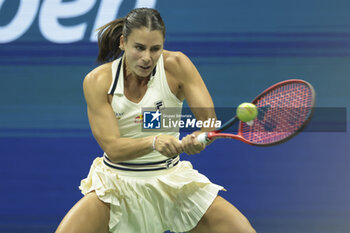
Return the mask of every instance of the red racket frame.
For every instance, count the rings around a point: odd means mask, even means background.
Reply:
[[[299,79],[289,79],[291,80],[286,80],[275,84],[265,90],[254,99],[251,103],[255,104],[264,96],[268,93],[276,89],[281,86],[291,83],[301,83],[307,86],[311,93],[311,101],[307,115],[303,122],[295,131],[291,132],[289,136],[287,136],[275,141],[266,143],[262,142],[263,143],[256,143],[246,139],[244,136],[245,132],[242,130],[247,127],[247,124],[241,121],[239,123],[238,133],[236,134],[224,133],[220,133],[238,121],[237,117],[232,118],[231,120],[222,127],[214,131],[206,133],[206,139],[211,140],[215,138],[229,138],[239,140],[243,142],[251,145],[260,146],[269,146],[279,144],[284,142],[290,139],[295,136],[301,131],[303,130],[310,120],[312,116],[315,103],[316,94],[314,89],[311,84],[303,80]]]

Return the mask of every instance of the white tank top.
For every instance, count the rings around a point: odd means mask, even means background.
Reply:
[[[161,130],[154,130],[151,132],[143,130],[143,115],[142,108],[153,109],[154,112],[158,109],[171,108],[173,113],[180,115],[183,103],[170,91],[166,77],[164,66],[163,55],[161,55],[156,66],[152,72],[146,93],[139,103],[131,102],[124,94],[124,77],[123,68],[124,64],[123,60],[124,56],[112,62],[112,72],[113,78],[111,86],[107,94],[113,95],[111,105],[118,121],[118,124],[121,137],[134,138],[140,138],[152,135],[165,134],[173,135],[179,139],[179,129],[171,129],[172,132]],[[153,151],[143,156],[126,162],[131,163],[144,163],[162,161],[169,158],[156,151]]]

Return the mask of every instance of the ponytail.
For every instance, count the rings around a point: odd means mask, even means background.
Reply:
[[[114,60],[118,58],[122,51],[119,47],[120,43],[120,37],[121,37],[125,21],[125,18],[119,18],[99,28],[98,29],[98,44],[99,50],[97,60],[98,62],[103,63],[108,62]]]

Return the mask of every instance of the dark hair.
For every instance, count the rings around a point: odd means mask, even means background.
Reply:
[[[121,34],[123,35],[126,42],[133,29],[137,29],[143,27],[149,28],[151,30],[160,30],[165,38],[165,26],[160,14],[157,10],[150,8],[135,8],[125,17],[117,19],[103,26],[98,29],[98,43],[99,51],[97,61],[101,63],[108,62],[114,60],[119,57],[122,51],[119,47]]]

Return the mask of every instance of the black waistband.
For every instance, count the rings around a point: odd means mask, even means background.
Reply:
[[[180,157],[178,156],[173,157],[166,160],[154,162],[138,164],[121,162],[119,163],[114,163],[109,159],[107,155],[103,155],[103,160],[104,164],[112,168],[129,171],[151,171],[167,169],[171,168],[177,165],[179,162]]]

